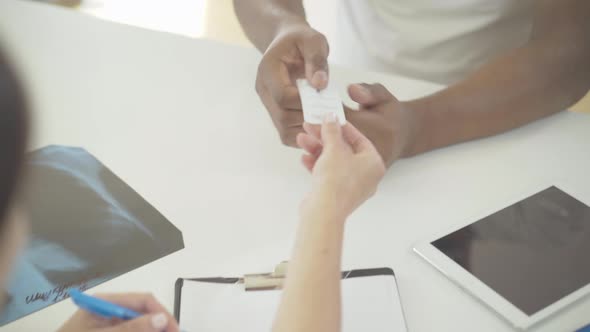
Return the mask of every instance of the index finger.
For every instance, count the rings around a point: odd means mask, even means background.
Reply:
[[[328,64],[327,60],[329,53],[329,48],[327,40],[324,35],[318,33],[314,33],[307,36],[300,41],[298,45],[300,51],[303,57],[305,64],[305,75],[310,84],[317,89],[323,89],[327,86],[329,77],[328,76]]]
[[[321,130],[322,143],[326,149],[331,149],[335,148],[338,149],[344,146],[345,148],[346,143],[342,134],[342,129],[340,123],[338,122],[336,114],[331,112],[324,115],[324,121],[322,125]]]
[[[157,301],[153,295],[146,293],[124,293],[120,294],[98,294],[94,296],[114,303],[139,312],[144,313],[150,313],[167,312],[167,310]]]

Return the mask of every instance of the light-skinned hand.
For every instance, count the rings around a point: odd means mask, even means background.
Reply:
[[[98,295],[96,296],[103,299],[144,314],[139,318],[127,321],[113,320],[108,320],[94,315],[83,310],[77,311],[57,332],[179,332],[178,325],[173,316],[150,294],[146,294],[128,293],[129,294],[108,294]]]
[[[323,208],[333,209],[343,220],[365,201],[375,193],[378,185],[385,173],[385,165],[379,153],[370,141],[357,129],[350,122],[341,127],[337,122],[335,114],[331,113],[326,116],[319,135],[308,132],[297,135],[297,144],[307,152],[302,158],[303,165],[311,172],[313,180],[311,193],[304,203],[304,209],[314,204],[324,204]],[[305,127],[309,129],[314,128],[306,123]]]

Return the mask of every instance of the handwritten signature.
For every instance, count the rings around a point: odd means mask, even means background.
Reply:
[[[52,303],[56,303],[65,299],[69,298],[68,289],[72,288],[76,288],[82,291],[89,289],[88,282],[94,278],[77,283],[71,283],[58,286],[52,289],[48,290],[44,292],[37,292],[33,294],[26,296],[25,303],[28,304],[40,301],[44,302],[51,301]]]

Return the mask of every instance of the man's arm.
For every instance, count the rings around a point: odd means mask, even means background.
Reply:
[[[590,0],[544,0],[537,3],[531,39],[526,45],[492,61],[463,81],[436,94],[405,103],[418,117],[418,132],[411,143],[404,151],[406,156],[413,155],[440,147],[496,134],[512,129],[565,109],[583,97],[590,88]]]
[[[326,88],[329,77],[328,59],[329,47],[326,38],[320,33],[309,26],[305,19],[305,14],[302,0],[234,0],[236,13],[245,32],[254,45],[263,53],[258,69],[256,80],[256,90],[262,102],[269,113],[283,143],[294,146],[297,135],[303,132],[303,115],[298,90],[295,84],[295,79],[305,77],[317,89]]]
[[[302,0],[233,0],[235,11],[238,18],[243,29],[250,40],[261,52],[264,52],[273,40],[281,28],[285,25],[293,23],[302,23],[307,24],[305,18],[305,13]]]

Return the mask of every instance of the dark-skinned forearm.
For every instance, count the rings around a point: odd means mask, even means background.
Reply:
[[[587,39],[590,32],[590,24],[581,21],[587,20],[583,13],[588,11],[588,4],[578,14],[570,12],[562,17],[569,22],[556,27],[541,25],[534,33],[530,41],[524,46],[500,57],[486,65],[465,80],[436,94],[406,103],[409,109],[416,112],[418,126],[414,141],[406,149],[405,156],[413,155],[441,147],[492,135],[506,131],[563,110],[571,106],[585,95],[590,88],[590,44]],[[556,20],[560,15],[554,12],[550,19]]]
[[[236,14],[244,31],[252,43],[263,53],[283,26],[292,23],[305,23],[305,13],[302,0],[233,0]]]

